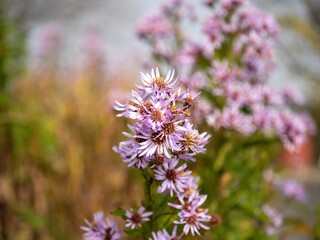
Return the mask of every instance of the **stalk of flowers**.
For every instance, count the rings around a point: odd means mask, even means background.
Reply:
[[[257,133],[261,133],[268,137],[274,136],[281,140],[287,149],[293,150],[305,140],[307,136],[314,133],[314,129],[310,128],[310,121],[306,122],[303,114],[297,114],[289,110],[288,104],[293,104],[301,102],[294,92],[286,89],[283,93],[279,93],[267,86],[268,77],[273,70],[275,65],[273,57],[273,46],[279,30],[274,18],[270,15],[254,7],[249,1],[220,0],[209,3],[211,13],[204,21],[201,28],[205,37],[205,41],[197,41],[185,37],[181,27],[175,27],[179,32],[179,40],[175,33],[171,38],[158,39],[159,42],[164,41],[170,42],[169,46],[179,42],[179,46],[166,50],[166,57],[157,56],[156,60],[164,63],[168,63],[180,69],[182,74],[183,85],[193,93],[205,90],[206,94],[201,95],[210,98],[197,101],[192,115],[199,124],[204,121],[217,130],[222,128],[233,130],[247,136]],[[145,37],[156,38],[153,33],[147,32]],[[167,23],[173,26],[177,23],[168,18]],[[162,9],[158,15],[166,16],[166,12]],[[179,1],[180,8],[187,2]],[[167,1],[173,6],[175,1]],[[179,23],[184,20],[180,15]]]
[[[179,63],[179,59],[183,60],[175,54],[184,44],[187,39],[182,30],[180,24],[183,20],[188,19],[192,22],[196,21],[197,19],[193,6],[184,0],[174,0],[163,3],[160,9],[161,12],[159,13],[152,14],[143,19],[138,23],[137,30],[137,35],[151,46],[152,55],[156,63],[165,62],[171,67],[176,66],[175,61],[171,61],[176,58]],[[151,61],[148,65],[155,65]],[[192,48],[189,49],[192,51]]]
[[[113,149],[121,155],[122,159],[130,167],[141,169],[146,181],[146,188],[145,205],[148,212],[144,214],[140,207],[138,219],[133,212],[127,212],[126,227],[134,228],[140,228],[143,224],[143,219],[150,220],[148,233],[150,237],[154,220],[155,222],[162,213],[157,216],[154,215],[153,198],[158,194],[165,194],[169,193],[171,197],[175,196],[182,201],[187,201],[191,203],[191,207],[188,211],[182,208],[178,216],[181,220],[173,222],[176,224],[184,224],[183,233],[178,234],[179,238],[190,233],[193,235],[196,234],[200,235],[200,228],[209,229],[203,222],[209,222],[211,218],[208,214],[208,209],[200,208],[200,205],[206,200],[206,195],[200,195],[197,189],[196,183],[190,171],[186,170],[188,162],[195,161],[195,155],[206,151],[205,146],[208,141],[210,136],[206,133],[200,133],[195,129],[190,121],[190,114],[189,109],[194,103],[197,94],[193,94],[188,91],[183,91],[179,88],[178,81],[174,76],[174,71],[169,71],[165,78],[161,76],[158,68],[152,69],[151,74],[147,74],[141,73],[141,81],[143,85],[137,86],[138,91],[132,91],[131,96],[123,103],[116,102],[114,108],[121,113],[116,116],[134,120],[133,124],[128,126],[131,132],[124,132],[124,135],[130,139],[121,142]],[[153,234],[154,239],[160,238],[169,234],[164,230]],[[159,184],[157,192],[153,192],[152,181],[157,180]],[[186,194],[192,190],[194,194]],[[176,228],[174,228],[174,235],[176,235]]]
[[[248,184],[257,187],[253,182],[262,180],[263,170],[270,165],[274,154],[268,150],[274,151],[275,145],[279,140],[288,150],[293,150],[315,131],[314,125],[307,114],[293,112],[290,107],[302,102],[294,91],[286,89],[282,92],[277,92],[268,85],[268,78],[275,68],[273,49],[277,37],[278,27],[274,17],[253,6],[248,0],[215,0],[205,2],[209,9],[209,16],[199,21],[203,38],[192,38],[189,29],[184,30],[183,25],[186,19],[180,16],[179,21],[174,21],[172,17],[166,18],[166,22],[177,30],[169,37],[160,38],[156,40],[159,45],[168,46],[164,54],[153,55],[153,63],[175,66],[181,76],[182,87],[189,90],[192,95],[202,92],[194,104],[194,108],[190,109],[193,120],[199,126],[217,135],[218,141],[212,143],[202,166],[210,168],[205,170],[198,168],[202,180],[201,187],[208,195],[208,201],[219,209],[229,209],[222,214],[224,219],[231,218],[238,209],[228,202],[237,199],[231,194],[238,194],[239,199],[250,199],[250,204],[255,208],[247,213],[247,204],[240,202],[240,211],[246,216],[246,220],[260,218],[256,214],[271,197],[267,192],[270,188],[262,189],[263,194],[257,194],[256,199],[251,199],[255,193],[253,189],[249,189]],[[170,206],[179,210],[179,218],[175,223],[184,225],[183,231],[197,232],[199,225],[195,224],[188,227],[188,221],[192,222],[192,216],[201,212],[201,207],[195,199],[189,195],[181,198],[181,192],[176,192],[177,197]],[[266,208],[266,215],[270,215],[270,224],[267,224],[265,234],[271,235],[277,231],[282,221],[280,216]],[[241,239],[241,230],[226,224],[217,235],[212,233],[211,237],[226,238],[223,233],[234,231],[237,238]],[[244,168],[229,167],[231,161],[238,162]],[[144,39],[156,39],[151,32],[145,34]],[[298,191],[289,187],[292,199]],[[204,224],[208,218],[196,215]],[[166,12],[161,9],[157,14],[161,16],[166,16]],[[250,166],[252,173],[245,174]],[[181,1],[179,8],[187,2]],[[151,43],[152,52],[156,51]],[[169,4],[176,1],[168,0]],[[252,238],[256,237],[253,232]]]

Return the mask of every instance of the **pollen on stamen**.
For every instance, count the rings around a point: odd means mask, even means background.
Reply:
[[[155,156],[154,160],[153,158],[153,163],[158,166],[162,165],[164,162],[164,158],[161,156]]]
[[[177,175],[176,171],[172,169],[168,169],[166,172],[166,177],[168,180],[175,181],[177,177]]]
[[[164,134],[169,135],[173,134],[175,131],[175,127],[173,123],[171,122],[169,123],[163,124],[163,127],[162,128],[164,132]]]
[[[166,87],[167,87],[165,82],[163,78],[161,77],[156,77],[158,78],[154,79],[153,84],[156,85],[157,85],[157,87],[161,90],[166,89]]]
[[[182,209],[186,211],[190,211],[192,207],[190,203],[185,203],[182,208]]]
[[[189,218],[188,216],[187,223],[191,225],[195,225],[197,222],[197,216],[195,214],[191,215]]]
[[[134,213],[131,218],[131,220],[133,223],[140,224],[142,222],[142,218],[140,214],[138,213]]]
[[[142,114],[146,114],[151,111],[151,106],[153,105],[149,102],[145,102],[142,106],[139,106],[139,112]]]
[[[162,114],[161,111],[160,111],[156,109],[154,110],[152,110],[150,118],[152,121],[157,122],[161,121],[163,117],[162,118]]]

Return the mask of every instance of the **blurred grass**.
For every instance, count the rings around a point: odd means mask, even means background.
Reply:
[[[116,118],[112,108],[113,100],[121,98],[121,91],[131,88],[133,81],[123,73],[119,76],[107,73],[100,58],[93,53],[83,53],[87,66],[78,66],[75,62],[70,66],[62,65],[57,57],[59,49],[48,49],[47,55],[41,55],[35,66],[24,64],[24,59],[28,59],[24,50],[25,46],[23,32],[9,19],[7,6],[1,0],[0,5],[0,197],[0,240],[15,239],[19,240],[34,239],[80,239],[82,235],[81,226],[86,218],[91,219],[93,213],[100,210],[108,213],[118,206],[135,206],[141,195],[141,190],[135,182],[136,176],[126,168],[118,156],[111,148],[124,138],[121,133],[126,125],[124,121]]]
[[[126,176],[125,166],[111,148],[120,141],[123,126],[123,122],[115,117],[108,99],[109,94],[113,89],[114,82],[91,77],[92,75],[85,73],[76,79],[68,80],[47,73],[39,74],[27,73],[12,84],[10,91],[11,106],[6,116],[0,121],[14,122],[12,134],[12,149],[7,157],[10,159],[9,168],[2,177],[7,190],[3,196],[9,204],[11,213],[8,220],[13,223],[9,225],[10,239],[78,239],[81,234],[79,226],[83,224],[83,218],[91,218],[93,211],[102,210],[108,212],[117,205],[132,201],[136,198],[126,198],[135,190],[131,183]]]
[[[130,85],[128,78],[108,75],[98,71],[88,69],[77,74],[67,76],[58,69],[52,68],[37,71],[27,71],[11,83],[7,93],[10,100],[10,105],[7,110],[1,114],[0,123],[0,132],[10,123],[10,135],[0,135],[2,143],[6,139],[7,145],[1,144],[1,158],[5,159],[6,167],[0,171],[0,203],[6,208],[6,214],[2,216],[6,224],[2,225],[2,239],[81,239],[82,232],[79,227],[84,224],[83,218],[91,218],[93,212],[102,210],[107,213],[118,206],[135,205],[139,197],[139,191],[126,170],[126,166],[112,149],[123,138],[121,133],[125,124],[121,119],[117,119],[112,109],[113,96],[118,89],[124,89]]]

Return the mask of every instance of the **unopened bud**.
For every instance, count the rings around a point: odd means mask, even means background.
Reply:
[[[211,217],[211,221],[210,221],[212,225],[217,225],[221,224],[222,220],[220,216],[221,215],[215,214],[214,213]]]

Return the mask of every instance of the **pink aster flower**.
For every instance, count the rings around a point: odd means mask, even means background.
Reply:
[[[277,133],[280,138],[283,142],[285,146],[288,150],[293,150],[299,145],[305,141],[306,135],[306,131],[307,129],[305,124],[301,118],[297,115],[289,111],[280,111],[274,118],[274,125]]]
[[[276,233],[279,228],[281,227],[282,223],[282,215],[279,214],[276,210],[271,207],[267,205],[263,207],[263,211],[268,218],[269,218],[269,222],[266,227],[265,230],[268,235],[272,235]]]
[[[139,211],[127,210],[126,213],[126,222],[125,227],[133,229],[139,228],[141,227],[143,222],[147,221],[151,221],[149,217],[154,213],[150,212],[145,212],[145,208],[142,206],[137,210]]]
[[[284,88],[282,92],[282,96],[285,102],[289,103],[290,104],[302,105],[304,101],[303,97],[300,92],[298,92],[295,88],[287,86],[287,87]]]
[[[208,209],[201,209],[199,208],[195,205],[193,205],[189,211],[182,210],[178,215],[181,218],[173,223],[178,224],[183,224],[184,226],[183,231],[186,236],[190,231],[193,236],[196,234],[201,235],[199,231],[202,228],[209,231],[209,227],[203,224],[203,222],[210,222],[211,218],[208,214],[207,216]]]
[[[174,31],[174,29],[170,23],[168,23],[164,16],[160,15],[150,15],[145,19],[138,24],[137,31],[138,36],[142,38],[155,38],[168,37],[173,35]]]
[[[306,200],[306,194],[303,186],[297,182],[293,180],[286,180],[284,181],[280,181],[278,184],[278,186],[283,193],[283,194],[289,198],[291,198],[301,202],[305,202]]]
[[[165,78],[161,76],[158,68],[154,69],[151,70],[151,74],[146,73],[141,73],[141,81],[143,84],[143,86],[138,86],[138,89],[149,94],[153,92],[164,91],[170,91],[174,89],[176,82],[177,84],[177,79],[178,78],[174,79],[174,75],[175,71],[173,70],[169,70]]]
[[[104,212],[98,212],[94,214],[94,220],[92,223],[87,220],[85,220],[87,226],[82,226],[81,229],[85,231],[83,238],[85,240],[117,240],[121,238],[123,234],[122,232],[118,230],[118,225],[114,218],[110,217],[105,217],[103,213]]]
[[[182,238],[183,234],[182,232],[179,236],[179,234],[177,234],[177,226],[174,226],[173,230],[171,234],[168,233],[166,229],[161,230],[156,233],[153,232],[152,234],[152,238],[149,238],[149,240],[178,240]]]
[[[178,194],[177,196],[179,200],[180,204],[168,203],[168,205],[174,208],[186,211],[191,211],[193,206],[195,206],[198,208],[204,203],[207,198],[207,195],[200,195],[198,191],[199,190],[195,190],[191,195],[189,195],[186,199],[184,194]]]
[[[183,192],[184,190],[185,185],[191,173],[191,171],[184,171],[184,170],[187,166],[185,163],[177,168],[176,167],[180,161],[176,159],[172,159],[170,163],[164,163],[163,166],[159,167],[159,169],[155,170],[155,179],[158,180],[162,181],[162,184],[160,188],[160,192],[162,193],[168,191],[169,191],[171,196],[173,195],[173,192]]]
[[[222,0],[221,3],[222,7],[227,11],[229,11],[233,10],[238,7],[239,7],[245,3],[247,1],[245,0]]]
[[[223,24],[224,24],[223,19],[220,15],[216,14],[215,14],[211,16],[205,21],[203,28],[203,32],[207,35],[210,40],[211,43],[216,47],[220,47],[225,38],[222,32],[222,28]]]

